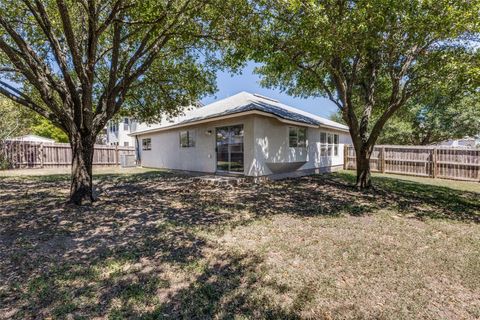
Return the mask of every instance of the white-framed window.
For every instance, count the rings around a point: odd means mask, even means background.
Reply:
[[[320,132],[320,156],[324,157],[328,156],[327,147],[328,149],[327,138],[327,133],[325,132]]]
[[[189,130],[187,131],[181,131],[179,136],[180,138],[180,147],[182,148],[195,147],[195,131],[193,130]]]
[[[142,150],[151,150],[151,138],[145,138],[143,139],[142,140]]]
[[[119,128],[118,123],[116,123],[112,121],[111,121],[109,126],[110,132],[118,132],[118,131]]]
[[[320,156],[325,157],[338,156],[339,148],[339,135],[337,134],[330,133],[324,132],[320,132]]]
[[[338,156],[339,154],[339,136],[338,134],[334,134],[334,156]]]
[[[129,142],[127,141],[125,141],[124,144],[125,147],[129,147]]]
[[[124,122],[123,120],[124,125],[124,129],[122,130],[127,131],[128,131],[129,127],[129,118],[124,118]]]
[[[304,148],[306,147],[307,137],[307,130],[306,128],[298,127],[289,127],[289,147],[295,147]]]

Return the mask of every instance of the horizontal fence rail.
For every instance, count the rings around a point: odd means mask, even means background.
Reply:
[[[3,167],[10,169],[27,168],[50,168],[70,166],[72,161],[72,151],[69,144],[62,143],[48,144],[20,141],[7,141],[0,145],[0,160],[3,160]],[[131,147],[112,146],[100,145],[95,145],[94,150],[93,165],[100,166],[114,166],[120,164],[120,159],[122,155],[135,155],[135,148]]]
[[[374,147],[370,160],[371,172],[391,173],[403,175],[409,175],[436,178],[471,181],[480,181],[480,149],[463,149],[443,147],[411,146],[402,146],[380,145]],[[353,146],[345,145],[344,169],[356,169],[356,158]]]

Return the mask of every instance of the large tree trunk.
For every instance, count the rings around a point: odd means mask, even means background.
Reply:
[[[371,187],[371,183],[370,162],[370,158],[371,152],[369,152],[362,147],[361,150],[356,150],[356,168],[357,174],[356,187],[360,189],[367,189]]]
[[[92,170],[94,147],[94,141],[90,137],[86,138],[83,138],[78,135],[76,136],[70,137],[70,142],[72,149],[72,169],[71,186],[69,203],[81,205],[83,201],[94,201],[92,179]]]

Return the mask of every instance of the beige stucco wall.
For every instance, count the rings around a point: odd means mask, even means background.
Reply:
[[[245,117],[241,118],[225,120],[165,131],[139,136],[139,142],[141,147],[141,139],[148,138],[152,138],[152,150],[144,151],[140,149],[142,166],[156,168],[164,168],[180,170],[195,171],[212,173],[216,171],[216,149],[215,128],[218,127],[243,124],[244,128],[244,157],[245,167],[253,161],[253,117]],[[179,133],[186,130],[194,130],[196,136],[195,147],[185,148],[180,148],[179,137]],[[206,134],[210,129],[211,135]]]
[[[343,165],[343,160],[344,144],[349,144],[351,140],[349,135],[345,132],[324,128],[307,127],[307,148],[292,148],[288,146],[289,125],[282,123],[275,119],[264,117],[254,117],[254,160],[247,175],[258,176],[273,174],[269,168],[268,163],[297,162],[307,162],[297,170],[303,170],[334,166]],[[339,134],[339,151],[338,156],[320,157],[320,131],[331,133]]]
[[[152,138],[152,149],[148,151],[140,150],[142,166],[146,167],[163,168],[213,173],[216,171],[215,132],[215,127],[243,124],[244,128],[244,156],[245,176],[261,176],[273,174],[267,165],[270,163],[278,163],[307,161],[299,170],[311,169],[339,165],[343,165],[343,145],[351,140],[347,133],[328,129],[308,128],[307,133],[308,140],[306,148],[289,148],[288,143],[288,129],[289,125],[281,122],[276,119],[257,115],[252,115],[247,117],[235,118],[187,127],[138,136],[140,147],[142,138]],[[338,133],[340,137],[339,155],[334,157],[320,157],[320,131]],[[196,146],[191,148],[181,148],[179,142],[179,131],[194,130],[196,137]],[[205,133],[211,129],[211,136]]]

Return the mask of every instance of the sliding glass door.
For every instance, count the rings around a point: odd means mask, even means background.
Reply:
[[[243,137],[244,133],[243,129],[243,125],[235,125],[237,126],[220,127],[216,129],[216,142],[217,164],[217,171],[226,172],[243,173],[244,169],[244,150]]]

